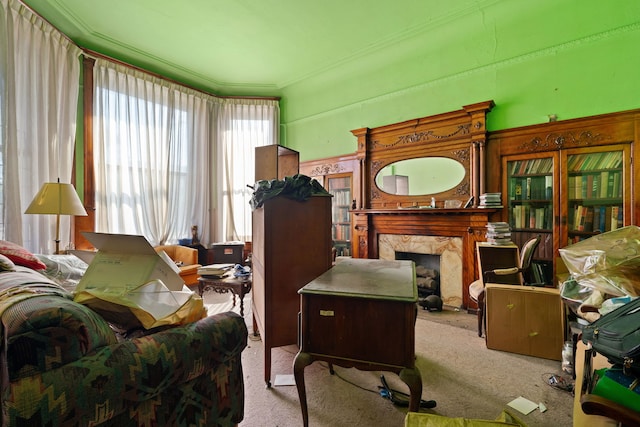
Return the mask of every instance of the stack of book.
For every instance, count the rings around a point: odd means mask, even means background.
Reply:
[[[480,196],[480,202],[478,207],[483,208],[502,208],[503,206],[501,200],[501,192],[495,193],[485,193]]]
[[[197,272],[200,276],[218,278],[222,277],[233,269],[234,265],[233,263],[225,263],[223,264],[216,264],[206,265],[198,268]]]
[[[486,226],[487,230],[486,234],[487,242],[493,245],[506,245],[512,243],[511,238],[511,230],[509,224],[505,222],[489,222]]]

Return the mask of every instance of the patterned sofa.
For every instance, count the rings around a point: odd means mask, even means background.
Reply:
[[[72,293],[50,277],[28,268],[15,266],[14,271],[0,271],[0,311],[2,347],[0,357],[2,396],[2,426],[230,426],[238,424],[244,417],[244,391],[241,354],[247,343],[247,329],[243,319],[231,312],[210,316],[184,326],[169,327],[122,339],[103,318],[86,307],[72,301]]]

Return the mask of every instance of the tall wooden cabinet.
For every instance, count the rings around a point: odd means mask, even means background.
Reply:
[[[555,262],[559,254],[559,249],[594,235],[638,222],[638,203],[637,190],[632,182],[637,180],[640,174],[632,160],[640,154],[636,138],[640,133],[640,110],[625,112],[505,130],[491,133],[488,144],[488,163],[500,164],[501,168],[488,168],[488,188],[492,191],[502,191],[504,205],[503,220],[508,221],[512,229],[512,240],[519,245],[534,235],[540,234],[543,238],[533,257],[547,284],[554,284]]]
[[[266,146],[260,146],[255,148],[255,181],[277,179],[282,180],[288,176],[292,176],[298,173],[299,165],[299,152],[280,145],[268,145]]]
[[[265,381],[270,388],[271,382],[271,348],[297,344],[298,332],[298,315],[300,304],[298,290],[331,267],[331,196],[313,196],[306,201],[298,201],[280,196],[265,201],[264,205],[253,212],[252,301],[254,333],[259,331],[264,345]]]

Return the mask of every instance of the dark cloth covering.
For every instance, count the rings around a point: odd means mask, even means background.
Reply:
[[[259,180],[254,187],[254,192],[250,204],[253,210],[262,206],[266,200],[281,195],[288,198],[301,201],[306,201],[310,196],[321,195],[331,196],[318,181],[312,179],[308,176],[300,174],[296,174],[283,180],[272,179],[272,180]]]

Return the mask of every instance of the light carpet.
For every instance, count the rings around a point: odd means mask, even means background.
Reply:
[[[419,308],[416,326],[416,364],[422,374],[423,388],[422,400],[436,400],[437,406],[433,409],[424,409],[420,411],[452,417],[476,418],[493,420],[506,408],[530,427],[572,427],[572,394],[550,387],[545,381],[551,373],[566,376],[561,370],[561,362],[487,349],[484,340],[477,336],[475,315],[446,308],[443,312],[429,312]],[[386,372],[368,372],[334,366],[336,375],[331,375],[325,362],[316,362],[305,369],[310,426],[326,427],[403,426],[406,408],[396,406],[379,395],[380,376],[384,375],[391,388],[399,391],[408,392],[407,388],[394,373]],[[245,384],[245,416],[240,427],[286,427],[303,425],[296,386],[266,386],[264,380],[264,356],[262,342],[252,334],[251,293],[245,297],[245,318],[249,331],[249,344],[242,355]],[[272,349],[272,384],[278,375],[293,375],[293,360],[298,350],[296,345]],[[239,313],[239,305],[233,306],[231,294],[217,294],[208,291],[204,299],[210,313],[233,310]],[[526,416],[508,407],[507,403],[520,396],[546,406],[547,410],[543,413],[536,409]]]

